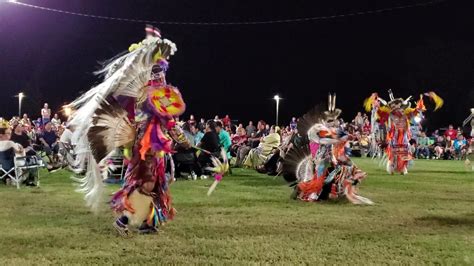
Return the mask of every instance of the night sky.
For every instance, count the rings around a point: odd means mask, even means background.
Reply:
[[[362,110],[362,101],[376,90],[387,100],[387,89],[391,88],[397,98],[434,90],[445,99],[445,106],[435,113],[427,112],[425,125],[430,128],[446,126],[449,122],[459,126],[474,105],[474,1],[449,0],[429,6],[398,10],[381,13],[324,20],[284,24],[216,26],[166,25],[154,24],[162,30],[162,35],[178,44],[178,53],[172,58],[167,77],[168,82],[180,88],[188,107],[186,116],[192,113],[198,117],[230,114],[232,118],[245,121],[263,119],[274,123],[275,101],[271,98],[277,93],[281,96],[280,121],[287,121],[293,116],[299,116],[316,104],[326,101],[328,92],[335,92],[344,118],[352,119],[356,112]],[[22,91],[27,95],[23,110],[38,118],[42,102],[48,102],[55,110],[99,82],[92,72],[98,69],[99,63],[127,49],[131,43],[140,41],[144,36],[144,24],[86,18],[48,12],[0,2],[0,89],[0,116],[10,116],[17,113],[18,100],[12,96]],[[425,2],[400,0],[368,1],[237,0],[213,1],[180,0],[166,1],[123,1],[23,0],[26,3],[91,14],[161,21],[190,21],[211,22],[256,21],[334,15]]]

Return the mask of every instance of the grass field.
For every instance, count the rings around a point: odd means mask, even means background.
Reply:
[[[373,200],[376,204],[372,206],[355,206],[346,202],[308,203],[289,200],[290,190],[282,179],[258,174],[248,170],[235,169],[232,176],[225,177],[211,197],[205,196],[211,180],[179,181],[172,185],[173,198],[178,214],[174,220],[162,227],[158,235],[136,235],[128,239],[120,238],[111,227],[114,217],[105,204],[99,215],[93,215],[84,205],[81,195],[74,192],[74,186],[67,172],[44,174],[40,188],[23,187],[18,191],[13,187],[0,186],[0,265],[49,264],[291,264],[421,264],[474,265],[474,173],[466,171],[460,161],[417,161],[408,176],[389,176],[371,160],[356,160],[360,167],[370,174],[360,187],[360,194]],[[110,194],[118,186],[110,186]]]

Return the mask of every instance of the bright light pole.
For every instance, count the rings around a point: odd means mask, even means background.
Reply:
[[[279,120],[279,102],[282,98],[279,97],[279,95],[275,95],[273,98],[276,102],[276,124],[274,125],[278,126]]]
[[[22,101],[25,96],[26,95],[22,92],[21,92],[15,97],[18,97],[19,101],[19,114],[18,112],[20,119],[21,117],[21,113]]]

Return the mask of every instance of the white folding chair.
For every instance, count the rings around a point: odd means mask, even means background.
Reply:
[[[17,189],[20,189],[20,184],[29,177],[27,176],[33,173],[34,179],[34,184],[39,187],[40,183],[39,179],[40,177],[39,173],[39,169],[45,166],[45,165],[42,159],[36,156],[15,156],[14,163],[15,177],[11,179],[16,183]]]
[[[7,149],[9,150],[1,151],[0,154],[0,180],[8,178],[13,179],[14,177],[14,165],[12,161],[12,160],[14,156],[14,150],[12,149]]]
[[[0,163],[0,180],[1,180],[5,179],[9,177],[10,179],[14,179],[15,177],[11,174],[14,173],[15,168],[10,168],[12,169],[8,170],[3,169],[2,165]]]

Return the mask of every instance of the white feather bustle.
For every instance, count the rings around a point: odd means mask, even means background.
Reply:
[[[69,124],[75,127],[75,135],[78,142],[75,151],[77,158],[75,163],[78,168],[78,172],[84,169],[87,162],[87,174],[82,178],[75,178],[80,184],[78,191],[84,193],[87,206],[91,207],[96,212],[100,205],[103,192],[103,184],[98,162],[96,162],[91,154],[87,137],[87,133],[92,123],[92,117],[96,110],[107,97],[124,95],[125,96],[136,97],[138,93],[145,85],[148,82],[153,64],[153,57],[157,50],[159,42],[165,42],[171,46],[171,55],[176,51],[176,46],[168,40],[162,40],[155,37],[150,37],[143,41],[141,46],[135,50],[117,58],[95,74],[105,74],[105,78],[103,82],[91,89],[67,106],[74,111]]]

